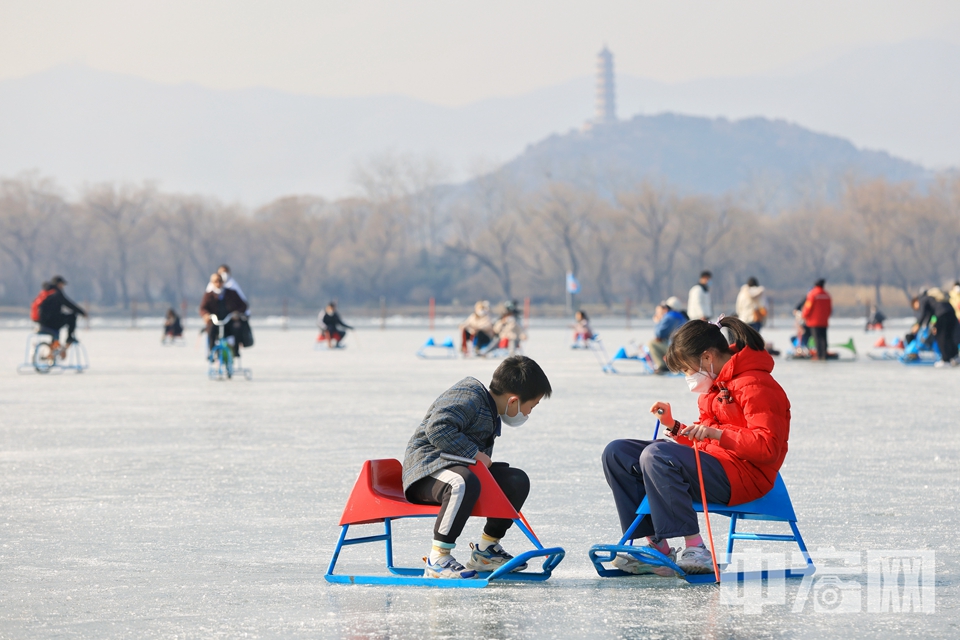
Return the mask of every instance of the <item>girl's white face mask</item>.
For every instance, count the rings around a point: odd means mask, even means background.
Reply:
[[[526,422],[529,416],[524,414],[520,410],[520,403],[518,397],[517,404],[517,413],[513,416],[508,416],[509,408],[509,403],[508,403],[504,413],[499,416],[504,425],[505,424],[512,427],[520,427]]]
[[[702,370],[702,356],[701,361],[700,370],[692,375],[684,376],[690,391],[699,394],[707,393],[713,385],[713,381],[716,379],[717,375],[713,370],[713,365],[711,361],[710,366],[710,372],[708,373]]]

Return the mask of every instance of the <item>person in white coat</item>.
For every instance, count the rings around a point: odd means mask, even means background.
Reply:
[[[747,282],[741,288],[736,299],[736,311],[737,317],[749,326],[759,332],[764,323],[767,313],[767,304],[764,287],[760,285],[755,277],[750,277]]]
[[[698,283],[691,288],[688,295],[687,314],[691,320],[700,320],[709,321],[713,317],[709,286],[712,276],[712,272],[704,270],[700,275]]]

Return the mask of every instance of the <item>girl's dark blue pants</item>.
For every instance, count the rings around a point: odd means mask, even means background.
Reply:
[[[602,460],[606,480],[612,491],[622,529],[625,533],[636,518],[636,511],[643,499],[647,496],[651,513],[642,520],[634,533],[635,538],[650,536],[657,540],[698,534],[699,530],[697,515],[692,506],[694,500],[702,501],[694,450],[690,447],[666,440],[646,441],[622,439],[611,442],[604,450]],[[716,458],[701,451],[700,455],[707,501],[726,505],[730,498],[730,484],[724,469]]]

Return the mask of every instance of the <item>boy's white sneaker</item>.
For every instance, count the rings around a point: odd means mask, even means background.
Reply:
[[[424,557],[425,564],[424,577],[430,578],[453,579],[469,579],[476,578],[477,572],[473,570],[468,570],[449,554],[445,554],[439,558],[435,564],[431,563],[429,556]]]
[[[714,572],[712,557],[709,551],[703,546],[686,547],[681,554],[677,564],[686,574],[705,574]]]
[[[505,551],[502,546],[498,543],[491,545],[484,550],[480,550],[478,544],[470,543],[471,552],[471,556],[466,565],[467,569],[472,569],[478,571],[490,572],[494,571],[514,558],[514,556]],[[527,563],[522,563],[510,571],[521,571],[527,568]]]
[[[613,560],[611,564],[616,568],[627,573],[638,575],[656,575],[666,577],[675,576],[675,572],[670,568],[666,566],[655,566],[647,563],[641,562],[629,554],[619,553]],[[670,548],[669,553],[665,554],[672,562],[676,562],[676,549]]]

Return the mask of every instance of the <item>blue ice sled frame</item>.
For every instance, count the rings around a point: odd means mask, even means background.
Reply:
[[[399,567],[394,564],[392,521],[399,518],[422,517],[435,518],[439,510],[438,505],[419,505],[406,502],[400,482],[401,464],[396,459],[366,461],[355,485],[341,519],[341,532],[325,576],[327,582],[348,584],[427,586],[443,588],[482,588],[494,583],[523,582],[541,582],[547,580],[566,553],[561,547],[544,548],[521,514],[513,508],[486,467],[474,464],[474,472],[481,482],[481,494],[472,512],[472,516],[510,518],[536,548],[518,555],[492,572],[478,572],[477,577],[468,579],[425,578],[423,567]],[[386,567],[391,575],[334,574],[343,546],[381,542],[385,543]],[[382,521],[384,525],[383,534],[347,538],[351,524],[371,524]],[[535,558],[544,558],[540,571],[512,571],[517,567]]]
[[[643,358],[639,355],[627,355],[625,347],[621,346],[609,361],[602,365],[602,369],[604,373],[615,374],[623,374],[628,373],[625,371],[618,371],[614,363],[618,361],[633,362],[640,364],[640,371],[633,372],[634,375],[642,375],[653,374],[654,370],[649,359],[649,352],[644,345],[642,348]]]
[[[417,356],[424,359],[449,359],[457,357],[457,351],[452,337],[446,337],[444,341],[438,344],[431,335],[427,340],[416,352]]]
[[[56,330],[38,326],[37,331],[28,335],[26,343],[24,361],[17,366],[17,373],[44,373],[70,371],[77,373],[82,373],[89,368],[89,360],[86,349],[80,342],[76,342],[69,346],[66,362],[58,359],[48,366],[37,369],[34,360],[35,352],[38,345],[45,342],[50,343],[59,340],[60,330]]]
[[[931,341],[931,332],[929,326],[920,328],[913,340],[901,349],[893,347],[883,349],[877,354],[870,354],[871,359],[888,361],[895,360],[909,366],[931,366],[943,358],[938,345],[934,340],[928,347],[927,343]]]
[[[773,488],[763,497],[748,503],[732,506],[708,503],[708,509],[711,515],[722,515],[730,518],[725,559],[720,565],[720,581],[739,581],[774,578],[800,578],[814,574],[815,566],[798,529],[794,510],[782,478],[778,472]],[[612,561],[618,553],[627,554],[641,562],[656,566],[665,566],[676,572],[678,576],[692,584],[716,583],[716,577],[713,572],[706,574],[687,574],[665,555],[649,547],[631,545],[633,534],[642,520],[651,513],[646,496],[637,511],[636,518],[616,545],[594,545],[587,553],[600,577],[637,577],[633,574],[616,569],[603,567],[603,563]],[[735,540],[792,542],[797,544],[806,564],[801,568],[791,566],[781,569],[754,571],[723,571],[730,563]],[[737,531],[737,524],[742,520],[780,521],[788,523],[791,529],[791,534],[754,533]],[[694,510],[702,513],[702,504],[694,502]]]
[[[626,375],[653,375],[655,372],[649,350],[645,344],[640,347],[640,354],[636,355],[627,355],[625,347],[620,347],[611,359],[602,365],[602,369],[604,373]],[[637,362],[640,366],[640,370],[630,372],[622,370],[618,370],[615,365],[616,361],[629,362]],[[669,372],[663,375],[670,376],[679,376],[683,373]]]
[[[493,572],[479,572],[476,578],[468,579],[449,579],[427,578],[423,576],[424,568],[398,567],[394,565],[392,542],[392,518],[384,518],[384,534],[350,538],[346,537],[350,525],[343,525],[334,554],[328,567],[325,579],[332,583],[380,585],[426,586],[442,588],[482,588],[494,583],[517,582],[543,582],[550,578],[553,570],[562,560],[565,554],[564,549],[558,547],[544,548],[525,525],[518,519],[513,521],[534,545],[535,549],[520,554]],[[386,567],[392,576],[334,574],[334,570],[341,551],[344,546],[374,542],[385,541],[386,559]],[[514,568],[528,561],[540,557],[544,558],[540,572],[513,572]],[[407,516],[408,517],[436,517],[435,515]]]
[[[941,353],[938,345],[936,341],[932,341],[931,347],[927,347],[927,343],[931,341],[931,331],[929,326],[925,326],[920,329],[917,334],[911,342],[905,346],[902,354],[898,358],[901,363],[911,366],[932,366],[937,361],[942,359]]]

